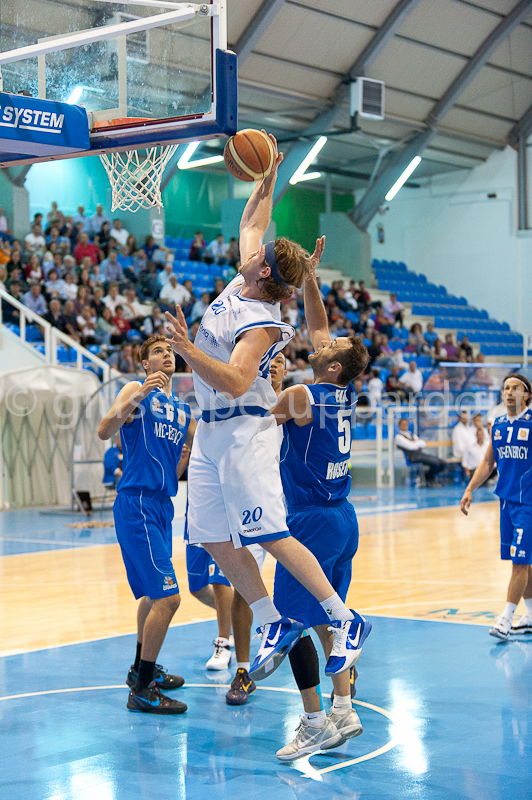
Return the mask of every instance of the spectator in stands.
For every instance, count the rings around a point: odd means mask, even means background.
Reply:
[[[163,287],[160,294],[159,299],[164,302],[165,308],[162,308],[163,311],[168,310],[173,311],[175,306],[178,305],[182,306],[190,300],[191,295],[184,286],[178,283],[176,274],[171,274],[169,284]],[[160,306],[164,306],[162,302]]]
[[[173,274],[173,264],[170,262],[168,262],[162,271],[158,273],[157,280],[158,285],[161,290],[170,283],[170,279]]]
[[[76,264],[80,265],[84,257],[88,256],[93,264],[97,264],[99,261],[99,248],[93,243],[89,241],[88,234],[83,233],[79,236],[79,240],[74,249],[74,256],[76,260]]]
[[[61,303],[59,299],[52,299],[49,304],[49,310],[42,317],[53,326],[64,332],[65,321],[61,307]]]
[[[45,284],[46,293],[50,296],[53,292],[57,292],[57,295],[60,300],[64,300],[68,299],[67,287],[65,281],[58,277],[57,269],[51,269],[48,275],[48,279]]]
[[[191,324],[192,323],[202,318],[209,305],[209,292],[203,292],[199,300],[196,300],[192,308],[190,315]]]
[[[439,339],[435,339],[434,346],[431,351],[432,357],[434,364],[438,364],[442,361],[447,361],[447,351]]]
[[[81,314],[78,315],[76,320],[79,328],[81,344],[86,347],[89,345],[96,343],[96,326],[97,320],[90,305],[84,305],[81,310]]]
[[[0,289],[6,291],[6,287],[5,283],[7,279],[7,271],[4,265],[0,265]]]
[[[90,304],[90,301],[92,298],[86,286],[77,285],[77,294],[76,298],[73,302],[74,312],[77,317],[81,315],[83,306]]]
[[[65,217],[63,213],[58,209],[58,204],[54,201],[51,205],[51,211],[47,215],[47,226],[51,227],[57,224],[62,228],[65,223]]]
[[[413,399],[416,395],[422,391],[423,385],[423,376],[421,372],[417,367],[417,364],[415,360],[411,360],[408,369],[399,379],[409,394],[410,399]]]
[[[45,240],[48,248],[53,250],[53,244],[57,248],[54,252],[59,251],[63,256],[70,252],[71,247],[71,243],[69,238],[60,235],[60,230],[57,226],[53,226]]]
[[[411,327],[409,331],[409,337],[411,336],[415,340],[417,348],[417,352],[420,354],[424,352],[427,347],[422,329],[421,323],[414,323]]]
[[[370,315],[370,313],[368,310],[360,311],[358,320],[354,324],[353,329],[355,333],[365,334],[365,333]]]
[[[295,328],[298,322],[300,314],[297,298],[290,299],[288,307],[284,313],[288,318],[290,324]]]
[[[94,242],[103,253],[106,258],[108,254],[111,236],[110,232],[111,230],[110,221],[105,221],[102,225],[100,232],[94,236]]]
[[[211,304],[219,295],[225,287],[225,282],[221,279],[217,279],[215,282],[213,291],[210,293],[209,298]]]
[[[25,252],[30,255],[34,253],[41,255],[45,252],[46,246],[45,238],[42,234],[42,226],[38,223],[34,223],[31,228],[31,232],[25,236]]]
[[[482,386],[491,386],[493,382],[492,381],[486,369],[482,366],[475,369],[471,378],[471,383]],[[481,365],[484,364],[485,360],[484,354],[480,351],[479,351],[474,358],[474,363]]]
[[[475,429],[475,433],[466,449],[462,458],[462,464],[466,477],[469,479],[484,458],[489,445],[489,437],[482,427]]]
[[[108,307],[104,307],[101,315],[97,316],[96,330],[95,335],[97,343],[105,346],[121,344],[122,340],[122,335],[114,323],[112,313]]]
[[[374,407],[380,402],[381,404],[384,385],[380,377],[380,369],[371,369],[371,376],[367,383],[367,388],[371,406]]]
[[[121,265],[118,259],[118,253],[114,250],[110,250],[107,258],[101,262],[101,267],[104,277],[106,283],[115,282],[121,284],[124,282],[124,273]]]
[[[129,253],[133,256],[137,250],[135,235],[132,233],[130,233],[127,238],[126,243]],[[151,239],[155,242],[152,236],[148,236],[145,240]]]
[[[42,267],[38,257],[35,253],[30,256],[29,260],[24,269],[24,272],[26,279],[29,283],[36,282],[42,282],[44,279],[44,275]]]
[[[123,306],[126,302],[126,298],[119,294],[119,287],[117,283],[111,283],[108,287],[108,293],[103,299],[104,304],[110,309],[113,316],[115,316],[116,308],[119,305]]]
[[[384,310],[385,316],[401,326],[403,323],[403,314],[404,308],[403,304],[398,301],[395,293],[390,293],[390,298],[384,305]]]
[[[42,316],[47,312],[47,305],[44,297],[41,293],[41,286],[37,281],[30,284],[30,290],[24,294],[22,301],[26,307],[28,307],[33,312]]]
[[[137,330],[141,330],[144,320],[145,313],[142,306],[138,300],[135,289],[131,288],[126,291],[126,301],[123,305],[124,318],[128,321],[131,327]]]
[[[65,323],[64,332],[77,341],[79,341],[79,327],[77,323],[76,315],[74,312],[74,304],[72,300],[69,300],[64,303],[63,312]]]
[[[132,355],[132,345],[126,342],[122,345],[121,349],[114,353],[107,361],[109,365],[124,374],[130,374],[135,372],[135,367]]]
[[[146,261],[146,267],[139,271],[138,276],[137,290],[141,298],[150,297],[155,300],[159,295],[159,286],[157,280],[158,274],[154,263],[150,261]]]
[[[375,320],[375,329],[387,335],[389,339],[393,339],[394,333],[393,327],[394,325],[394,320],[387,317],[383,309],[379,308],[376,315]]]
[[[19,310],[6,300],[2,299],[2,319],[4,323],[19,324],[20,318],[20,314]],[[16,280],[12,279],[9,283],[8,292],[12,297],[22,303],[23,294],[20,287],[20,283]]]
[[[152,314],[144,319],[142,330],[146,338],[152,335],[165,334],[164,327],[166,319],[162,314],[161,308],[158,306],[154,306],[152,310]]]
[[[453,340],[453,335],[449,332],[445,337],[445,342],[444,346],[446,351],[446,356],[448,361],[456,361],[458,356],[458,349]]]
[[[429,466],[425,476],[427,487],[437,488],[436,476],[444,470],[446,466],[446,462],[434,455],[426,453],[424,449],[427,445],[426,441],[409,432],[409,423],[407,418],[401,418],[399,421],[399,430],[395,437],[396,446],[405,453],[408,462],[414,464],[418,463]]]
[[[219,234],[215,239],[210,242],[206,249],[206,258],[219,265],[223,265],[226,263],[227,259],[228,244],[224,242],[223,234]]]
[[[459,413],[459,421],[454,427],[452,433],[452,440],[453,456],[462,460],[465,452],[474,441],[474,434],[472,426],[470,425],[468,412],[462,409]]]
[[[30,289],[22,274],[20,267],[14,267],[11,271],[7,284],[9,291],[11,291],[11,285],[15,283],[19,286],[19,291],[23,294]]]
[[[6,264],[6,268],[10,277],[12,270],[16,267],[21,267],[22,265],[21,254],[20,250],[15,249],[11,249],[10,258]]]
[[[126,229],[122,227],[122,221],[118,218],[113,221],[113,227],[110,232],[110,237],[114,238],[119,245],[121,246],[126,244],[129,233]]]
[[[102,316],[104,308],[108,307],[104,304],[104,296],[105,294],[102,286],[97,286],[94,291],[94,295],[92,300],[91,305],[97,317]]]
[[[418,341],[415,335],[410,332],[408,338],[408,343],[405,345],[404,350],[405,353],[416,354],[420,354],[420,346]]]
[[[101,234],[103,224],[107,224],[110,228],[110,219],[103,212],[103,207],[101,204],[97,204],[95,212],[90,219],[91,227],[92,232],[93,236]],[[102,241],[101,236],[100,237],[100,246]]]
[[[79,207],[78,205],[77,213],[72,217],[72,221],[75,227],[79,223],[81,223],[81,233],[85,233],[89,235],[94,232],[92,225],[92,219],[86,216],[84,208],[81,204]]]
[[[312,345],[306,324],[302,323],[299,329],[297,329],[294,337],[290,343],[289,348],[290,358],[291,362],[295,364],[298,359],[303,359],[306,363],[308,360],[309,353],[313,351]]]
[[[403,385],[400,381],[399,377],[400,367],[393,365],[387,378],[385,387],[386,393],[385,398],[397,404],[400,404],[407,401],[407,393]]]
[[[202,232],[198,230],[194,235],[189,254],[189,260],[194,261],[204,261],[205,259],[206,247]]]
[[[136,274],[135,274],[133,258],[127,245],[125,245],[120,247],[120,251],[117,256],[117,260],[122,268],[125,280],[129,280],[131,282],[136,282]]]
[[[301,384],[311,384],[313,381],[313,372],[308,362],[301,358],[297,358],[295,364],[295,369],[288,374],[291,379],[292,385]]]
[[[116,488],[117,485],[122,475],[122,449],[121,445],[120,434],[116,434],[116,444],[110,447],[105,451],[103,463],[104,469],[104,475],[102,481],[105,487]]]
[[[78,287],[76,283],[73,275],[71,272],[67,272],[64,277],[64,284],[65,282],[64,292],[67,299],[73,301],[77,299],[77,293]]]
[[[240,264],[240,255],[238,242],[235,237],[231,237],[226,255],[227,264],[231,267],[236,269]]]
[[[4,210],[3,207],[0,207],[0,233],[6,233],[8,229],[8,225],[7,220],[4,214]]]
[[[431,350],[433,348],[435,343],[439,339],[438,335],[434,329],[434,323],[428,323],[427,330],[424,335],[424,340]]]
[[[118,304],[115,308],[115,312],[113,316],[113,324],[117,327],[119,331],[122,336],[123,340],[126,340],[131,328],[130,324],[124,315],[124,310],[122,305]]]
[[[365,427],[374,415],[374,411],[370,403],[368,393],[364,391],[364,384],[362,378],[357,378],[354,382],[355,391],[357,392],[357,403],[355,411],[355,423],[363,424]]]
[[[361,280],[363,281],[359,281],[359,287],[354,293],[354,297],[357,302],[358,306],[364,309],[368,308],[371,304],[371,299],[369,293],[366,289],[365,285],[365,281]]]
[[[459,348],[459,356],[461,352],[465,353],[466,359],[468,362],[472,360],[473,352],[471,345],[470,345],[468,336],[464,335],[462,338]]]

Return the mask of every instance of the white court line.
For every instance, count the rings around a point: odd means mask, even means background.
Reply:
[[[21,537],[2,537],[0,539],[0,544],[3,542],[16,542],[31,543],[44,544],[63,545],[69,547],[75,546],[84,547],[90,547],[92,543],[90,542],[82,542],[54,540],[38,539],[33,539]],[[28,553],[26,554],[15,554],[18,555],[31,555]]]
[[[416,503],[407,503],[403,504],[398,504],[375,507],[360,507],[358,508],[354,505],[357,516],[375,515],[381,512],[392,511],[397,511],[419,509],[419,505]]]

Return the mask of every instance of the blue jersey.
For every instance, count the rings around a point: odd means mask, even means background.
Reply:
[[[154,388],[151,393],[141,402],[132,422],[123,424],[120,430],[123,454],[122,476],[117,488],[119,492],[125,489],[142,489],[165,494],[171,497],[176,495],[178,487],[177,469],[191,417],[190,407],[172,394],[168,398],[165,393]]]
[[[351,432],[357,397],[356,392],[351,384],[344,388],[327,382],[305,386],[313,409],[313,421],[309,424],[299,428],[293,419],[284,424],[284,436],[281,451],[281,478],[289,512],[303,506],[345,499],[351,490],[351,476],[349,470],[351,443]]]
[[[532,505],[532,413],[531,409],[526,409],[519,417],[509,420],[507,415],[497,418],[492,425],[492,443],[499,476],[495,492],[500,498],[527,505]]]

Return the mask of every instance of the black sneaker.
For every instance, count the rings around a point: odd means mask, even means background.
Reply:
[[[236,673],[235,677],[232,682],[230,690],[226,693],[226,703],[230,705],[243,705],[247,703],[249,695],[256,691],[256,683],[251,679],[247,670],[243,668],[239,668]]]
[[[153,680],[152,683],[145,689],[139,691],[135,688],[131,688],[127,703],[127,707],[130,711],[164,715],[170,715],[181,714],[187,711],[187,705],[162,694],[160,690]]]
[[[350,688],[351,700],[356,696],[356,691],[355,682],[358,678],[358,673],[355,667],[356,666],[352,666],[350,670]],[[331,702],[334,702],[334,688],[331,694]]]
[[[154,681],[158,688],[164,690],[174,690],[182,687],[185,682],[183,677],[169,674],[163,666],[156,663],[154,673]],[[138,673],[133,666],[131,666],[125,683],[131,688],[136,686],[138,678]]]

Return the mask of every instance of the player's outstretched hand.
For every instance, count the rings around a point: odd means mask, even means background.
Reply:
[[[188,336],[188,327],[182,310],[180,306],[176,304],[176,309],[175,316],[168,312],[164,312],[169,324],[168,332],[172,336],[166,340],[173,348],[177,353],[182,355],[186,348],[190,343]]]
[[[307,278],[315,278],[315,272],[320,262],[321,258],[323,254],[325,243],[325,235],[320,238],[316,240],[316,244],[314,252],[307,260]]]
[[[141,391],[144,398],[148,396],[153,389],[162,389],[168,384],[168,376],[162,370],[149,375],[143,383]]]
[[[463,514],[467,516],[470,507],[472,502],[472,494],[471,490],[467,488],[465,491],[460,503],[460,508]]]

